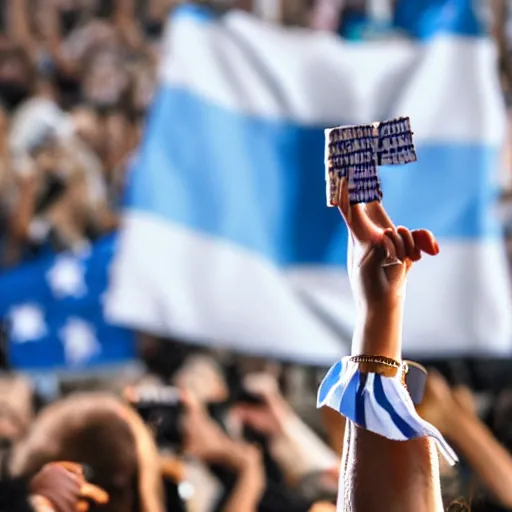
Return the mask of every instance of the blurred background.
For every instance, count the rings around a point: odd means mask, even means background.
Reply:
[[[512,259],[512,52],[512,5],[506,0],[233,0],[185,2],[174,0],[4,0],[0,5],[0,423],[0,437],[8,439],[9,450],[25,437],[42,409],[59,416],[69,393],[101,391],[128,397],[152,430],[161,457],[169,510],[229,510],[239,468],[251,467],[251,484],[244,491],[256,504],[239,512],[308,510],[315,501],[334,501],[343,421],[315,408],[316,389],[327,367],[349,352],[354,315],[346,273],[346,234],[335,213],[325,207],[323,164],[323,129],[337,125],[372,122],[400,115],[410,116],[417,140],[419,162],[410,168],[382,169],[384,203],[398,223],[432,229],[442,244],[439,263],[421,262],[411,280],[405,338],[406,355],[439,372],[430,384],[425,416],[441,426],[453,401],[472,413],[486,432],[479,451],[498,439],[503,447],[502,486],[469,459],[455,474],[445,474],[447,502],[459,496],[472,497],[475,510],[512,510],[512,464],[509,453],[511,422],[512,317],[509,272]],[[203,407],[200,414],[181,393],[191,393]],[[248,441],[260,447],[256,454],[246,450]]]

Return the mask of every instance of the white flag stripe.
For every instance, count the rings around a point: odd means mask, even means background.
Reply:
[[[112,299],[107,301],[112,319],[134,327],[211,346],[227,347],[247,353],[326,365],[347,353],[356,319],[349,284],[345,272],[346,231],[337,213],[324,206],[323,129],[335,124],[381,121],[396,115],[409,115],[417,144],[418,162],[403,169],[381,169],[385,205],[392,219],[411,228],[430,228],[439,239],[442,252],[434,258],[426,256],[412,269],[408,289],[404,334],[405,352],[410,357],[489,354],[510,354],[512,347],[512,302],[501,230],[493,213],[494,183],[505,117],[493,46],[486,38],[435,34],[437,23],[428,42],[348,45],[335,36],[275,27],[239,13],[210,19],[196,10],[190,15],[177,17],[170,31],[162,73],[163,80],[148,123],[147,132],[130,180],[128,210],[114,272]],[[476,26],[466,33],[480,34]]]
[[[235,12],[226,16],[223,23],[198,23],[192,19],[179,20],[169,34],[167,59],[162,68],[162,78],[168,86],[185,88],[206,100],[246,115],[285,120],[304,125],[334,126],[341,123],[360,124],[414,113],[412,124],[417,142],[477,142],[496,145],[503,141],[505,121],[499,83],[495,72],[496,50],[489,39],[441,36],[425,44],[396,41],[360,44],[343,43],[337,36],[300,29],[294,31],[264,23],[245,13]],[[228,63],[233,73],[218,65],[219,61]],[[418,97],[428,108],[418,109]],[[289,55],[301,55],[302,59],[293,59]]]
[[[388,396],[398,414],[413,428],[418,431],[430,436],[435,440],[438,447],[443,455],[449,460],[456,461],[457,457],[454,451],[449,445],[437,428],[424,420],[416,413],[414,405],[410,396],[405,387],[393,385],[390,379],[383,378],[382,381],[385,394]]]
[[[425,255],[419,263],[415,264],[410,272],[404,318],[404,352],[411,357],[431,357],[439,354],[456,355],[471,353],[485,355],[510,355],[511,348],[512,315],[509,314],[511,301],[509,280],[503,278],[503,270],[507,265],[505,250],[500,240],[454,241],[448,239],[440,241],[441,254],[433,258]],[[291,267],[286,273],[291,285],[326,315],[342,334],[350,335],[356,323],[356,314],[347,273],[344,269],[309,266]],[[478,307],[475,307],[474,292],[479,289]],[[455,281],[459,286],[443,286]],[[437,285],[432,287],[433,275]]]
[[[116,265],[113,270],[113,292],[108,303],[108,312],[121,323],[136,327],[145,327],[151,332],[189,337],[192,332],[197,342],[208,341],[216,346],[235,349],[240,348],[240,340],[244,338],[244,351],[276,357],[290,358],[308,363],[326,365],[338,358],[346,350],[339,338],[320,323],[288,285],[284,276],[264,259],[248,251],[234,250],[231,244],[209,238],[143,213],[134,211],[126,215],[124,226],[125,235],[122,240]],[[137,261],[138,247],[151,247],[157,245],[159,251],[146,251],[143,262]],[[137,268],[141,273],[126,279],[122,277]],[[219,306],[214,310],[201,306],[212,301]],[[298,339],[308,339],[309,343],[297,343]]]
[[[366,425],[367,425],[368,429],[374,432],[389,432],[389,437],[394,440],[403,441],[407,439],[406,437],[391,420],[388,414],[379,404],[375,398],[373,391],[375,375],[373,374],[368,374],[365,392],[365,400],[364,404]]]

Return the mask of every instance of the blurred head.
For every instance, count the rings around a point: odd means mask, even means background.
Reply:
[[[49,462],[65,460],[85,465],[92,469],[91,482],[103,488],[110,496],[110,503],[98,510],[106,512],[162,512],[162,499],[161,478],[156,448],[148,431],[136,414],[121,401],[110,395],[98,393],[86,393],[75,395],[47,407],[35,421],[27,438],[15,451],[12,462],[12,472],[16,475],[32,476]]]
[[[56,3],[59,13],[60,28],[64,35],[67,35],[75,29],[90,16],[97,2],[96,0],[56,0]]]
[[[100,109],[109,109],[120,105],[125,101],[130,89],[130,77],[126,69],[125,63],[118,49],[114,47],[110,48],[104,46],[100,49],[91,53],[85,64],[82,83],[82,93],[85,101],[90,104]]]
[[[195,355],[189,357],[177,373],[174,382],[179,388],[190,391],[203,402],[222,402],[228,399],[229,391],[222,370],[214,358],[206,355]]]

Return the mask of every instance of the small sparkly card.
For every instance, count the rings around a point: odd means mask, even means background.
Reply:
[[[327,202],[329,206],[335,206],[340,182],[343,177],[348,179],[349,195],[351,204],[366,202],[379,201],[383,198],[378,173],[378,166],[403,164],[416,161],[416,155],[409,118],[403,117],[392,120],[368,125],[336,127],[325,131],[326,144],[325,151],[326,183]]]

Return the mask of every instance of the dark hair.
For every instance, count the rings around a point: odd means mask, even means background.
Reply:
[[[122,512],[131,511],[139,500],[137,484],[138,478],[138,458],[135,438],[128,424],[119,412],[121,405],[115,398],[104,394],[89,393],[74,396],[51,405],[36,420],[26,442],[22,443],[15,451],[13,467],[15,473],[30,476],[36,474],[46,463],[62,460],[83,464],[91,469],[91,482],[97,484],[108,492],[110,497],[109,504],[100,509],[105,512]]]

